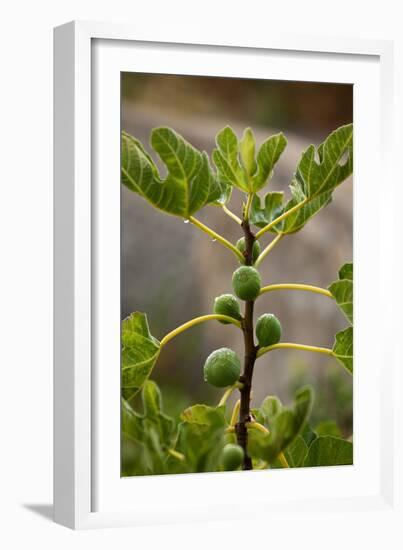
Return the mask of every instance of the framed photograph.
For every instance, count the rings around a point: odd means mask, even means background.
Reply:
[[[396,361],[387,325],[373,312],[391,311],[394,249],[387,226],[396,191],[390,173],[393,44],[389,42],[278,35],[250,40],[224,40],[206,35],[205,43],[196,43],[186,35],[149,36],[128,26],[93,23],[71,23],[55,28],[55,521],[72,528],[83,528],[255,517],[255,513],[274,514],[285,505],[290,515],[308,505],[311,514],[327,511],[394,511],[393,460],[393,368]],[[380,202],[379,183],[385,181]]]

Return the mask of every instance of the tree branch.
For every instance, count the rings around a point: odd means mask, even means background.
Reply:
[[[239,419],[236,425],[237,442],[243,448],[244,452],[243,470],[252,470],[252,461],[248,453],[248,440],[247,423],[251,420],[250,411],[250,405],[252,381],[254,366],[257,354],[257,348],[254,342],[254,323],[253,319],[254,307],[254,300],[245,302],[244,318],[242,322],[242,328],[244,336],[244,369],[240,381],[243,385],[240,391],[241,398],[240,403]],[[242,225],[244,231],[245,243],[245,250],[244,254],[245,260],[245,265],[251,266],[253,262],[253,256],[252,254],[255,237],[251,230],[248,222],[244,219]]]

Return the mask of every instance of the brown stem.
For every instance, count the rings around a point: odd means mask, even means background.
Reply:
[[[252,461],[248,453],[248,435],[246,423],[251,420],[250,411],[250,405],[252,381],[253,371],[257,353],[257,348],[254,342],[254,325],[253,321],[254,301],[245,302],[244,318],[242,324],[242,328],[244,336],[244,345],[245,349],[244,362],[244,370],[240,380],[244,386],[240,389],[241,398],[239,419],[236,425],[237,442],[244,449],[244,455],[243,470],[252,470]],[[245,265],[252,265],[253,261],[252,251],[255,237],[251,230],[248,222],[244,220],[242,224],[245,238]]]

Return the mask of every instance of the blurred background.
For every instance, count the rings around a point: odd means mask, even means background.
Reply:
[[[302,150],[312,143],[318,146],[334,128],[353,121],[353,90],[351,85],[188,76],[122,73],[122,129],[140,139],[152,155],[149,139],[152,127],[169,125],[196,147],[211,153],[216,133],[227,124],[231,125],[240,137],[245,127],[252,126],[259,144],[271,134],[283,131],[288,139],[288,146],[276,168],[269,188],[286,192]],[[156,210],[139,196],[122,187],[122,318],[137,310],[147,313],[152,334],[159,339],[179,325],[194,317],[212,312],[214,297],[231,291],[231,275],[238,265],[230,252],[193,226]],[[337,271],[344,262],[352,260],[352,178],[334,192],[334,200],[298,233],[284,238],[259,267],[264,284],[287,282],[306,283],[326,287],[337,277]],[[255,364],[253,406],[258,406],[266,395],[277,395],[285,403],[289,402],[295,389],[306,383],[314,385],[316,398],[312,418],[312,426],[326,419],[336,420],[346,438],[352,434],[352,377],[334,360],[321,355],[283,349],[264,356]],[[235,327],[209,322],[195,327],[175,338],[165,347],[151,376],[161,386],[166,412],[176,417],[185,407],[200,402],[216,405],[223,392],[208,385],[203,381],[202,367],[207,356],[218,347],[230,347],[242,355],[243,341]],[[301,292],[280,291],[264,295],[257,303],[256,316],[266,312],[274,313],[282,322],[284,341],[332,347],[335,333],[347,325],[335,304],[324,296]],[[239,226],[218,208],[209,206],[195,215],[234,243],[242,236]],[[235,189],[229,207],[240,216],[242,196]],[[262,246],[272,238],[266,234],[262,239]]]

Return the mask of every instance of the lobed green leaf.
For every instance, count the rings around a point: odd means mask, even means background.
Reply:
[[[345,279],[353,281],[353,263],[345,263],[340,269],[338,273],[339,277],[340,280]]]
[[[353,323],[353,280],[343,279],[342,280],[336,281],[329,285],[328,289],[331,293],[335,299],[339,307],[346,317],[351,324]]]
[[[260,419],[266,420],[265,424],[269,431],[268,434],[257,433],[254,429],[249,431],[250,437],[250,451],[253,456],[271,463],[275,462],[281,452],[282,452],[295,440],[302,430],[310,413],[313,402],[313,391],[311,387],[305,386],[296,392],[293,407],[289,408],[282,407],[280,402],[275,398],[270,398],[265,402],[265,406],[263,412],[260,408]]]
[[[287,141],[283,133],[279,133],[270,137],[266,140],[265,140],[261,146],[257,156],[257,167],[258,167],[256,175],[253,179],[252,187],[252,191],[256,192],[263,188],[268,180],[270,180],[272,176],[274,167],[287,145]]]
[[[341,310],[352,325],[353,323],[353,263],[346,263],[339,271],[339,280],[332,283],[328,288],[328,289],[332,294]]]
[[[341,331],[336,334],[335,340],[333,348],[333,353],[337,360],[352,374],[353,372],[353,328],[349,326],[346,330]]]
[[[214,164],[215,164],[220,178],[232,185],[245,192],[249,191],[248,177],[244,169],[240,164],[238,159],[239,151],[239,144],[237,136],[231,127],[227,126],[217,134],[216,139],[217,149],[214,149],[212,156]]]
[[[153,130],[151,136],[151,145],[167,168],[168,175],[163,182],[160,177],[158,170],[150,156],[138,140],[126,133],[122,132],[121,159],[121,171],[122,183],[131,190],[139,194],[155,207],[169,214],[179,216],[187,219],[206,204],[221,201],[227,192],[225,183],[219,181],[213,173],[210,166],[207,154],[199,152],[182,137],[170,128],[162,127]]]
[[[121,355],[121,376],[122,394],[125,399],[129,399],[136,394],[148,378],[157,360],[160,350],[160,343],[150,334],[146,315],[136,311],[122,322],[121,337],[122,348]]]
[[[284,192],[270,192],[265,195],[263,207],[261,205],[261,200],[259,196],[255,195],[252,200],[250,215],[250,223],[258,227],[263,227],[281,215],[283,211],[283,202]]]
[[[353,463],[353,444],[350,442],[336,437],[328,436],[321,436],[314,440],[309,449],[303,464],[304,467],[323,466],[345,465],[349,465]]]
[[[231,127],[227,126],[217,134],[216,139],[217,148],[213,152],[212,157],[217,169],[220,179],[237,188],[246,193],[255,193],[264,187],[272,176],[274,167],[286,147],[287,141],[282,133],[272,136],[263,142],[255,160],[255,139],[252,131],[249,127],[245,131],[241,141],[239,141],[234,131]]]
[[[178,439],[176,448],[186,456],[185,460],[187,471],[194,472],[199,472],[216,471],[217,467],[225,440],[224,436],[227,423],[225,417],[225,407],[211,407],[204,405],[195,405],[185,410],[181,415],[182,422],[179,426]]]
[[[126,400],[122,398],[121,421],[121,427],[124,446],[127,456],[127,449],[130,448],[133,455],[129,464],[126,456],[124,469],[130,475],[145,475],[171,473],[171,465],[169,461],[169,450],[174,444],[174,431],[175,425],[174,420],[163,413],[160,390],[155,382],[148,380],[142,387],[143,415],[136,413]]]
[[[308,452],[308,446],[302,436],[298,435],[285,451],[285,456],[288,463],[291,468],[297,468],[302,466]]]
[[[317,436],[331,436],[341,438],[342,434],[340,429],[336,422],[329,420],[328,420],[320,422],[315,428],[315,432],[319,435]]]
[[[269,203],[266,207],[267,194],[265,198],[265,208],[260,208],[260,199],[256,200],[252,211],[251,222],[259,227],[263,227],[269,224],[280,215],[293,209],[301,203],[301,207],[296,209],[279,223],[269,230],[274,233],[292,234],[303,228],[305,224],[323,208],[331,202],[334,189],[344,181],[352,173],[353,163],[353,124],[340,127],[332,133],[328,137],[316,150],[313,144],[304,151],[299,162],[290,187],[292,198],[284,204],[280,203],[277,196],[275,207]]]
[[[339,128],[331,133],[321,145],[315,150],[314,146],[310,145],[302,155],[301,159],[297,167],[296,178],[301,185],[302,191],[306,197],[313,198],[323,193],[331,192],[352,173],[353,165],[353,124],[348,124]],[[319,158],[319,163],[315,157],[317,154]],[[345,160],[342,158],[346,156]]]

